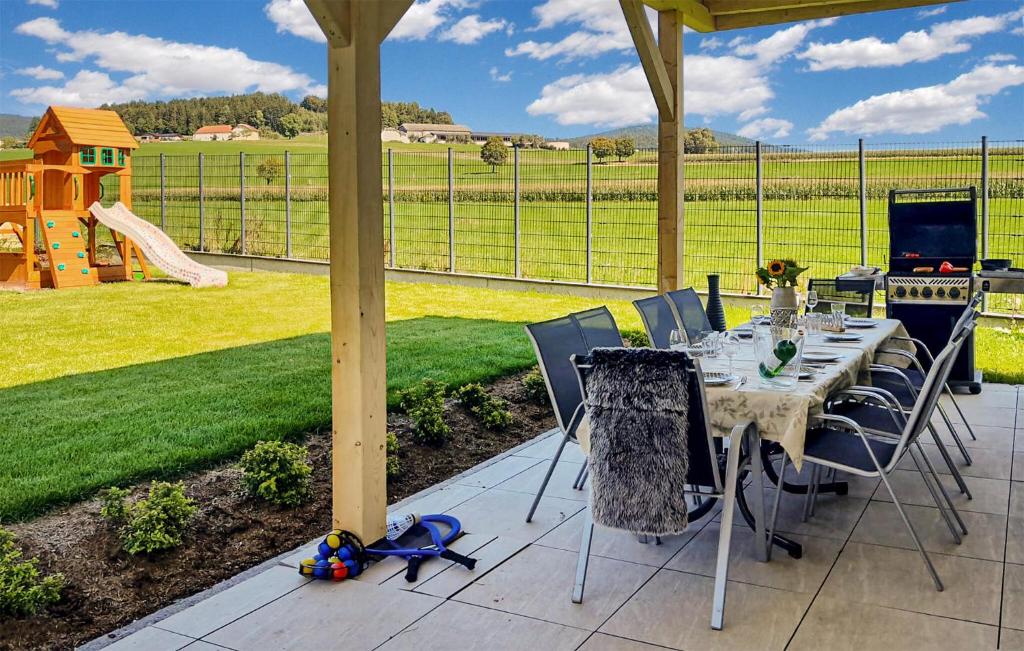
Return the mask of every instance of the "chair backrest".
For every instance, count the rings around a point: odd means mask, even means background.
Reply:
[[[679,328],[674,310],[664,295],[657,295],[650,297],[636,300],[632,302],[640,314],[647,334],[652,346],[658,349],[669,349],[670,345],[669,341],[671,331]]]
[[[958,353],[960,349],[975,327],[976,319],[971,317],[961,330],[960,334],[952,339],[936,357],[925,378],[903,432],[897,449],[890,464],[890,469],[898,462],[904,448],[924,430],[930,421],[947,381]]]
[[[833,304],[842,303],[846,305],[846,314],[856,317],[870,318],[872,314],[875,285],[875,279],[851,278],[841,279],[810,279],[808,283],[808,291],[816,291],[818,296],[818,302],[813,311],[821,313],[830,313]]]
[[[619,330],[613,316],[606,306],[599,307],[575,313],[571,315],[577,322],[581,330],[588,349],[603,347],[623,347],[624,344]]]
[[[612,316],[606,308],[602,307],[524,326],[533,345],[540,370],[545,380],[559,427],[573,436],[581,414],[582,395],[574,366],[570,360],[573,355],[585,355],[595,347],[622,347],[622,341]]]
[[[699,362],[683,351],[659,350],[658,354],[670,356],[685,356],[688,402],[688,431],[687,436],[689,463],[686,483],[720,493],[723,489],[722,478],[719,471],[716,442],[713,436],[702,371]],[[585,400],[586,394],[587,377],[592,364],[590,354],[574,356],[573,360],[581,395]]]
[[[951,339],[955,338],[970,319],[977,317],[977,309],[980,305],[983,299],[984,293],[978,290],[972,298],[954,326],[951,333]]]
[[[690,341],[695,341],[700,332],[713,330],[699,296],[693,288],[669,291],[665,295],[669,300],[675,310],[677,319],[685,331]]]

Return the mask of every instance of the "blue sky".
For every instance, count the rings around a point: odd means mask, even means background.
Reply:
[[[849,143],[861,135],[874,142],[943,142],[1024,137],[1024,5],[1017,0],[972,0],[960,3],[705,35],[690,31],[684,35],[686,123],[778,142]],[[218,1],[0,0],[0,112],[39,114],[49,103],[94,106],[102,102],[225,94],[262,90],[299,98],[308,92],[323,94],[326,77],[326,46],[301,0]],[[385,99],[412,101],[450,111],[457,121],[477,130],[539,133],[551,137],[576,135],[655,120],[654,105],[615,0],[419,0],[382,47],[382,91]]]

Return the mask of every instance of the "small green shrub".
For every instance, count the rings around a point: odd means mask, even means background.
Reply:
[[[445,383],[427,379],[401,393],[400,405],[413,422],[413,440],[420,444],[438,447],[444,444],[451,430],[444,421],[445,399],[448,387]]]
[[[621,330],[621,334],[624,340],[628,343],[630,347],[638,348],[643,347],[650,347],[650,342],[648,336],[643,330],[635,329]]]
[[[197,511],[193,501],[185,496],[183,483],[155,482],[151,484],[148,497],[132,503],[127,502],[128,490],[108,489],[105,494],[101,515],[118,527],[123,549],[130,554],[149,553],[176,547],[181,544],[184,531]]]
[[[64,584],[64,576],[58,573],[41,578],[38,566],[39,560],[35,558],[22,560],[23,555],[16,545],[13,533],[0,527],[0,615],[25,616],[36,614],[45,607],[58,601]]]
[[[504,400],[490,396],[480,384],[473,383],[462,386],[456,393],[456,398],[472,412],[478,416],[485,428],[492,430],[503,430],[512,424],[512,415],[507,408],[509,404]]]
[[[523,377],[521,381],[524,388],[527,399],[534,403],[543,405],[547,403],[549,399],[546,383],[538,367],[534,368]]]
[[[399,443],[396,435],[392,432],[388,432],[386,440],[386,474],[388,478],[398,477],[401,473],[400,461],[398,457],[399,447]]]
[[[243,471],[243,483],[248,493],[280,506],[297,506],[311,497],[310,480],[312,470],[307,461],[308,449],[300,445],[278,441],[260,441],[242,456],[240,464]]]

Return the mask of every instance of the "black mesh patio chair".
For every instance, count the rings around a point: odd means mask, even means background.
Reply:
[[[839,303],[846,304],[845,313],[850,316],[861,318],[868,318],[872,317],[875,286],[875,279],[846,278],[840,279],[809,279],[808,284],[808,291],[816,291],[818,296],[818,302],[812,311],[819,313],[831,313],[833,305]]]
[[[712,327],[706,313],[705,308],[693,287],[685,289],[667,292],[665,295],[671,303],[676,313],[677,320],[682,326],[691,342],[696,340],[701,331],[711,331]]]
[[[910,454],[955,541],[961,543],[960,532],[966,530],[918,440],[922,432],[927,428],[955,359],[957,350],[974,326],[973,320],[960,331],[958,339],[949,343],[936,357],[912,410],[908,413],[900,407],[894,396],[874,387],[855,387],[837,393],[829,402],[848,397],[854,403],[869,403],[886,411],[893,422],[889,427],[880,427],[880,420],[859,422],[856,412],[839,408],[848,403],[830,404],[828,413],[812,417],[804,449],[804,462],[812,464],[811,480],[813,484],[822,469],[838,470],[855,475],[880,478],[908,530],[937,590],[942,592],[943,584],[894,490],[889,477],[905,454]],[[812,510],[815,495],[812,489],[805,500],[805,514]],[[772,523],[778,511],[781,490],[776,492]],[[951,514],[956,515],[960,529],[954,525]],[[931,473],[926,473],[918,454],[924,457],[923,463]],[[785,457],[783,463],[783,477],[785,472]]]
[[[688,511],[688,521],[693,522],[712,512],[709,506],[721,498],[723,502],[716,567],[711,623],[713,629],[720,630],[723,624],[730,549],[743,438],[756,433],[756,425],[749,421],[738,423],[732,430],[723,479],[718,457],[722,447],[712,434],[703,376],[698,359],[694,360],[683,352],[671,351],[656,351],[659,355],[682,356],[685,360],[688,403],[687,408],[687,436],[688,470],[685,482],[688,488],[684,493],[697,498]],[[572,597],[573,603],[582,603],[594,526],[589,500],[585,513],[575,582]],[[581,393],[585,400],[588,375],[593,368],[593,361],[590,355],[575,355],[573,361]],[[666,366],[665,373],[676,373],[678,366]],[[665,413],[664,418],[678,418],[677,413]],[[649,450],[650,455],[657,455],[658,451],[652,446]]]
[[[524,326],[534,348],[540,371],[545,381],[558,426],[562,433],[562,439],[528,513],[525,521],[530,522],[565,447],[568,442],[577,442],[576,430],[583,415],[582,396],[574,367],[570,359],[574,355],[584,355],[596,347],[622,347],[623,343],[613,317],[605,306],[550,320]],[[586,468],[585,463],[573,486],[582,488]]]
[[[665,350],[670,348],[670,333],[679,328],[673,308],[668,299],[663,294],[636,300],[632,303],[640,313],[645,330],[653,348]]]

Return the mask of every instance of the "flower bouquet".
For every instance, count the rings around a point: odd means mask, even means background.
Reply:
[[[764,267],[758,267],[756,275],[760,283],[768,289],[772,289],[772,295],[770,308],[773,324],[785,327],[793,327],[799,307],[795,289],[797,285],[797,277],[809,267],[801,267],[793,260],[774,259]]]

